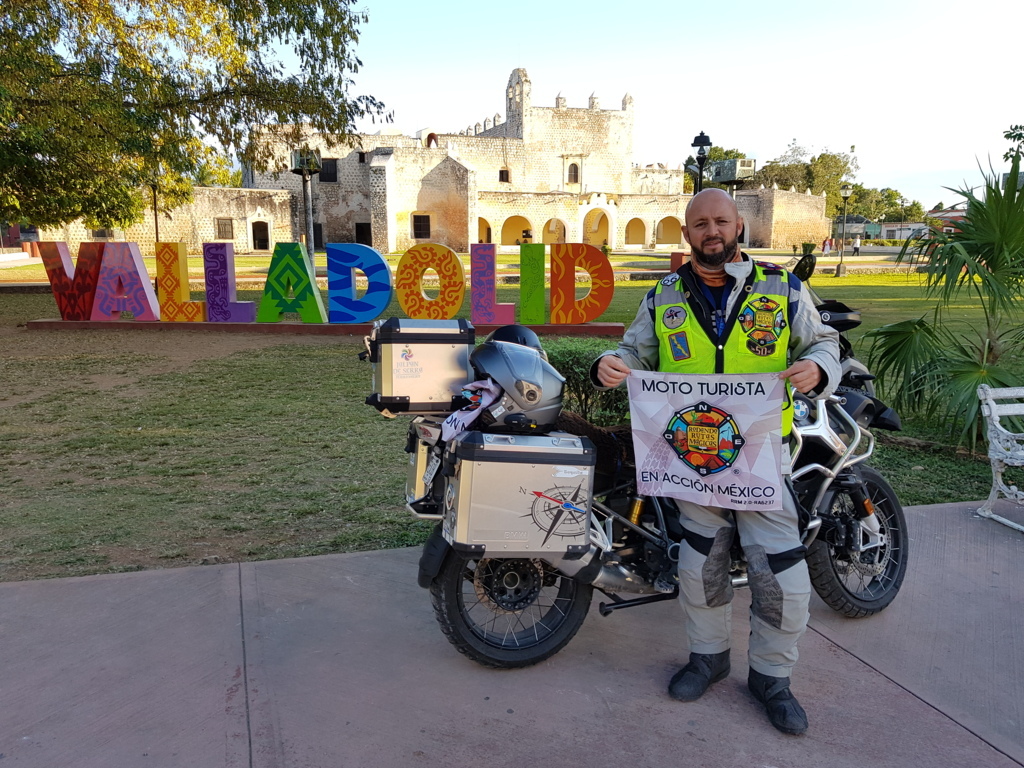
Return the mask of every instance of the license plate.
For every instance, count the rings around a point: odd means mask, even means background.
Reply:
[[[423,484],[426,486],[430,486],[437,471],[441,463],[440,457],[433,453],[430,458],[422,479]]]

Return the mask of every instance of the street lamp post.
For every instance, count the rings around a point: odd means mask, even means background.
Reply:
[[[846,268],[843,262],[845,247],[845,232],[847,220],[847,210],[848,200],[852,193],[852,187],[849,183],[844,183],[839,190],[844,202],[843,213],[842,232],[840,242],[840,250],[839,248],[840,259],[835,271],[834,277],[840,277],[846,275]]]
[[[708,155],[708,151],[712,145],[711,140],[702,130],[699,135],[695,137],[691,146],[697,149],[696,155],[696,159],[698,166],[698,176],[695,188],[695,194],[701,193],[703,185],[703,171]]]
[[[901,220],[899,234],[899,238],[902,239],[906,216],[905,211],[906,200],[901,195],[900,199],[901,213]]]
[[[321,172],[321,159],[319,151],[303,148],[292,152],[292,165],[291,172],[302,176],[302,187],[305,212],[306,243],[311,265],[315,268],[315,245],[311,177]]]

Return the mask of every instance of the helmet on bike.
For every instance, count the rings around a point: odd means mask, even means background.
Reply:
[[[565,379],[541,356],[542,352],[533,347],[507,341],[487,340],[471,352],[470,361],[478,378],[490,378],[503,389],[503,395],[484,411],[479,418],[480,427],[491,431],[530,433],[545,433],[553,429],[561,409]]]
[[[538,335],[528,327],[516,324],[500,326],[486,337],[485,342],[494,341],[499,341],[519,344],[537,350],[545,361],[549,358],[543,349]]]

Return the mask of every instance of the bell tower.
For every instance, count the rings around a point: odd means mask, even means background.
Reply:
[[[508,83],[506,94],[506,125],[505,136],[524,139],[524,128],[528,112],[531,106],[531,84],[525,69],[519,68],[512,71]]]

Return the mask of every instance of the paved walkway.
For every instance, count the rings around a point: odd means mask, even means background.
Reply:
[[[1021,692],[1024,688],[1024,535],[972,514],[975,503],[908,508],[912,557],[904,589],[890,609],[870,619],[844,620],[815,599],[794,685],[812,720],[805,737],[787,737],[773,730],[746,690],[743,653],[735,653],[733,674],[693,705],[675,702],[665,695],[666,680],[686,658],[679,606],[670,602],[601,617],[593,610],[579,635],[557,657],[532,668],[510,672],[487,670],[461,657],[444,639],[433,618],[428,595],[414,584],[418,550],[408,549],[55,580],[0,584],[0,765],[40,768],[218,767],[299,768],[442,766],[628,766],[922,767],[955,766],[1010,768],[1024,764]],[[744,649],[748,592],[736,594],[735,646]]]

